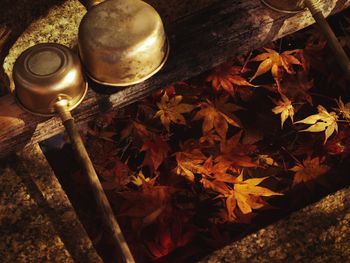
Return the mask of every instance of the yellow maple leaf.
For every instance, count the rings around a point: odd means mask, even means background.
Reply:
[[[238,207],[243,214],[248,214],[252,212],[252,209],[258,209],[264,206],[265,204],[261,198],[263,196],[268,197],[266,196],[281,195],[283,194],[276,192],[264,187],[258,186],[261,182],[269,177],[254,178],[243,180],[243,170],[236,179],[237,182],[234,185],[232,190],[226,195],[226,206],[228,214],[229,219],[234,220],[236,217],[234,209]]]
[[[242,109],[242,108],[232,103],[227,103],[228,97],[221,97],[213,103],[209,100],[201,103],[201,110],[197,112],[193,119],[194,120],[204,119],[202,127],[203,134],[208,134],[213,128],[221,138],[225,138],[228,128],[228,123],[236,127],[241,127],[240,121],[236,116],[231,113],[233,112]]]
[[[301,62],[295,57],[292,54],[299,52],[299,50],[295,50],[285,51],[281,54],[273,50],[268,48],[264,48],[267,52],[258,55],[250,61],[262,61],[253,77],[249,80],[251,81],[257,77],[271,70],[272,76],[276,79],[281,79],[281,70],[285,70],[289,74],[294,74],[295,72],[292,67],[292,65],[301,65]]]
[[[257,162],[260,166],[264,167],[273,166],[277,167],[279,166],[277,162],[271,157],[268,155],[267,155],[261,154],[263,155],[258,155]]]
[[[142,186],[144,182],[150,182],[150,178],[146,178],[142,172],[143,171],[139,171],[137,174],[133,175],[130,177],[130,181],[137,186]]]
[[[323,106],[319,105],[317,108],[318,110],[318,114],[316,114],[309,116],[302,120],[295,122],[295,124],[301,123],[311,125],[306,129],[300,131],[303,132],[319,132],[324,131],[325,133],[325,137],[324,144],[325,144],[327,140],[334,132],[338,132],[338,127],[337,123],[338,117],[336,113],[335,112],[331,112],[329,113]]]
[[[312,157],[307,157],[307,159],[303,161],[303,163],[297,165],[290,169],[291,171],[295,172],[292,185],[293,186],[300,183],[305,183],[311,180],[315,179],[321,175],[329,171],[330,167],[321,163],[325,160],[322,158],[316,157],[312,159],[310,158]]]
[[[174,123],[184,125],[186,125],[186,121],[183,115],[181,114],[192,111],[194,108],[194,106],[189,104],[181,103],[182,99],[182,96],[180,95],[169,98],[166,92],[165,92],[161,99],[161,100],[157,105],[159,109],[156,113],[154,117],[159,117],[164,127],[169,131],[169,129],[170,123]]]
[[[289,117],[293,123],[294,112],[294,108],[291,102],[285,95],[281,94],[282,100],[280,100],[277,102],[277,106],[272,109],[272,112],[275,114],[281,114],[281,128],[283,128],[284,123],[287,119]]]

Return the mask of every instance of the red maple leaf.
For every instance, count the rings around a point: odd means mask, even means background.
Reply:
[[[145,151],[146,155],[143,163],[144,165],[148,165],[152,170],[157,170],[159,167],[167,157],[170,150],[170,148],[167,142],[160,136],[153,136],[153,138],[149,140],[145,141],[140,151]]]

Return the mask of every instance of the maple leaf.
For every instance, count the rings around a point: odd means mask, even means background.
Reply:
[[[165,92],[161,99],[161,100],[157,105],[159,109],[156,113],[154,117],[159,117],[164,127],[169,131],[170,127],[170,123],[174,123],[182,125],[186,125],[186,121],[183,115],[181,114],[186,113],[192,111],[194,108],[194,106],[189,104],[181,103],[182,99],[182,96],[180,95],[169,98],[166,92]]]
[[[145,242],[146,246],[154,259],[158,259],[167,255],[176,248],[184,246],[192,240],[197,229],[187,223],[178,215],[174,216],[174,214],[169,222],[160,222],[157,227],[147,239]]]
[[[333,133],[338,131],[338,127],[337,123],[338,117],[335,112],[331,112],[329,113],[323,106],[319,105],[317,108],[319,113],[309,116],[302,120],[295,122],[295,124],[301,123],[311,125],[309,128],[300,131],[303,132],[318,132],[325,131],[325,136],[324,145],[327,141],[327,140]]]
[[[340,155],[338,154],[346,155],[349,153],[350,145],[350,126],[348,125],[342,125],[341,127],[340,125],[340,130],[335,137],[328,141],[327,142],[324,146],[325,149],[328,154],[335,155]]]
[[[229,193],[225,195],[226,201],[226,205],[229,221],[233,221],[236,219],[235,210],[237,206],[243,214],[248,214],[252,212],[252,209],[258,209],[264,206],[265,204],[261,198],[262,196],[266,196],[283,195],[264,187],[258,186],[261,182],[269,177],[254,178],[243,180],[243,169],[240,175],[236,179],[237,181],[234,185],[233,189]]]
[[[239,132],[227,140],[221,141],[220,147],[221,155],[217,156],[215,159],[216,162],[221,162],[225,160],[226,161],[230,162],[232,167],[236,168],[249,167],[256,167],[257,165],[252,159],[249,155],[255,151],[256,147],[248,144],[241,144],[240,139],[243,132]]]
[[[267,52],[258,55],[250,61],[262,61],[253,77],[249,80],[251,81],[257,77],[271,70],[272,76],[277,80],[281,79],[281,72],[283,69],[289,74],[294,74],[295,72],[292,67],[292,65],[301,65],[301,62],[297,58],[292,55],[300,50],[295,50],[285,51],[281,54],[272,49],[264,48]]]
[[[217,142],[221,141],[220,135],[219,137],[217,134],[215,134],[214,130],[212,130],[208,132],[203,135],[199,140],[199,141],[201,144],[205,144],[206,143],[210,145],[214,145],[216,141]]]
[[[255,87],[255,85],[253,85],[243,78],[241,75],[242,68],[237,66],[233,66],[229,63],[224,63],[214,68],[207,78],[206,80],[211,82],[211,84],[215,91],[218,91],[222,89],[229,93],[230,95],[234,95],[237,87],[238,86]]]
[[[330,170],[330,167],[321,163],[324,161],[324,158],[314,157],[316,158],[311,159],[311,157],[306,157],[308,158],[304,160],[302,164],[299,164],[290,169],[291,171],[295,172],[292,185],[293,186],[300,183],[306,183],[314,179],[318,179],[316,178],[323,174],[324,174]]]
[[[221,138],[225,138],[228,128],[228,124],[237,127],[241,127],[240,122],[237,117],[232,114],[232,112],[242,109],[242,108],[232,103],[227,103],[228,97],[221,97],[213,103],[208,100],[200,104],[201,108],[196,114],[193,119],[194,120],[204,119],[202,127],[203,134],[208,134],[213,128]]]
[[[268,155],[258,155],[257,163],[261,166],[264,167],[273,166],[278,167],[278,163],[272,158]]]
[[[145,178],[144,173],[143,175],[142,171],[139,171],[136,175],[132,175],[130,178],[130,181],[137,186],[142,186],[144,182],[150,182],[150,178]]]
[[[205,170],[203,167],[203,163],[206,161],[207,157],[198,149],[191,149],[193,150],[182,152],[177,152],[176,155],[177,166],[175,170],[177,175],[181,175],[185,177],[189,180],[193,182],[194,182],[195,178],[195,174],[200,173],[198,174],[202,174]]]
[[[143,182],[142,187],[140,191],[127,191],[123,192],[121,196],[123,200],[120,205],[118,216],[123,217],[128,217],[132,224],[133,231],[138,231],[142,228],[155,222],[160,218],[165,215],[169,213],[172,209],[172,196],[179,190],[175,188],[170,186],[164,186],[154,185],[154,179],[149,182]]]
[[[342,114],[342,115],[345,119],[350,120],[350,102],[349,102],[345,104],[343,102],[340,97],[338,101],[336,101],[338,106],[338,108],[334,109],[341,114]]]
[[[157,170],[166,158],[167,157],[170,150],[169,146],[166,141],[165,142],[161,136],[152,136],[154,137],[150,140],[146,140],[143,145],[140,151],[146,151],[146,155],[143,164],[145,164],[149,165],[152,169]]]
[[[281,128],[283,128],[284,123],[287,119],[289,117],[293,123],[294,112],[294,108],[291,102],[285,95],[281,94],[282,100],[279,100],[276,105],[278,105],[272,109],[272,112],[275,114],[281,114]]]
[[[138,122],[134,121],[130,121],[126,127],[120,132],[120,139],[122,140],[127,138],[130,137],[136,138],[136,137],[144,140],[148,138],[152,138],[154,134],[144,125]]]
[[[113,156],[108,159],[100,174],[103,179],[102,185],[105,190],[115,190],[113,189],[119,190],[125,187],[130,181],[130,176],[129,178],[130,171],[127,165],[121,161],[118,157]]]
[[[231,174],[227,173],[227,172],[231,166],[231,162],[226,160],[214,161],[212,155],[203,163],[203,168],[201,172],[202,177],[200,181],[204,188],[210,189],[218,193],[225,194],[229,191],[228,185],[226,183],[232,183],[236,182],[236,178]]]

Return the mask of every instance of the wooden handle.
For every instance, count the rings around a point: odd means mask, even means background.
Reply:
[[[304,3],[311,13],[323,35],[326,38],[328,45],[334,54],[336,58],[339,65],[346,75],[347,78],[350,79],[350,61],[346,53],[326,20],[323,14],[321,9],[316,5],[315,0],[304,0]]]
[[[56,110],[59,114],[62,120],[71,141],[73,148],[76,153],[78,159],[85,173],[88,177],[90,185],[99,208],[104,222],[111,232],[113,237],[114,242],[116,247],[121,253],[123,257],[123,262],[130,263],[136,262],[135,261],[126,242],[119,225],[114,215],[111,207],[103,190],[100,182],[85,147],[76,127],[74,120],[70,112],[68,111],[66,106],[56,104]]]

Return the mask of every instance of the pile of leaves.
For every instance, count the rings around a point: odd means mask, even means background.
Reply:
[[[215,249],[236,239],[242,226],[248,224],[258,224],[259,214],[280,209],[277,201],[297,189],[302,189],[304,197],[327,187],[338,180],[328,175],[343,163],[350,151],[350,100],[347,81],[327,47],[326,42],[313,27],[249,53],[237,56],[198,77],[160,89],[148,98],[118,111],[105,113],[90,124],[86,143],[105,190],[130,246],[138,261],[165,261],[171,258],[185,261],[210,249]],[[338,34],[345,49],[349,48],[349,42],[346,34],[348,21],[340,19],[343,30]],[[78,181],[82,178],[79,173],[74,175]]]

